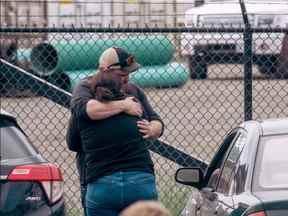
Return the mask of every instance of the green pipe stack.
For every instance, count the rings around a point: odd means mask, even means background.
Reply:
[[[17,58],[17,65],[18,65],[23,68],[27,70],[29,70],[31,67],[31,60],[30,58],[32,49],[30,48],[31,49],[27,48],[29,49],[20,48],[22,49],[18,49],[16,54]]]
[[[130,77],[131,82],[143,88],[148,87],[166,88],[171,87],[177,87],[181,86],[185,84],[189,78],[189,73],[185,65],[175,62],[164,65],[148,66],[141,68],[137,71],[136,72],[131,74]]]
[[[30,61],[30,57],[31,53],[32,50],[28,48],[28,49],[27,49],[22,48],[18,49],[16,54],[17,56],[17,60],[20,61]]]
[[[171,62],[175,50],[173,45],[167,37],[162,35],[155,36],[144,36],[115,39],[87,40],[75,40],[51,42],[52,43],[44,42],[34,47],[31,52],[31,67],[34,72],[43,77],[48,77],[56,73],[63,73],[69,77],[71,88],[72,89],[78,81],[88,75],[95,73],[98,66],[98,61],[100,56],[104,50],[112,46],[122,47],[130,53],[134,54],[136,59],[142,66],[139,70],[131,75],[131,81],[142,87],[174,87],[183,85],[188,79],[186,67],[183,65]]]
[[[147,66],[141,68],[135,72],[130,75],[130,81],[135,84],[143,88],[152,87],[162,88],[175,87],[181,86],[185,84],[189,78],[189,73],[185,65],[178,63],[174,62],[165,65]],[[73,88],[80,80],[88,76],[95,74],[95,70],[80,70],[76,71],[69,71],[69,73],[66,73],[69,77],[71,81],[71,88]]]
[[[42,43],[33,48],[31,54],[32,69],[41,75],[49,75],[56,72],[71,71],[79,70],[96,69],[98,66],[98,60],[103,51],[112,46],[121,47],[134,54],[136,59],[141,65],[146,66],[166,64],[172,59],[174,51],[174,46],[168,38],[164,36],[155,36],[145,37],[133,37],[117,39],[85,40],[60,41],[53,43]]]

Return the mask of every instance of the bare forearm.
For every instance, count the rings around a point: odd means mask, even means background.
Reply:
[[[89,100],[86,107],[86,111],[90,119],[95,120],[99,120],[107,118],[118,114],[122,112],[124,112],[129,115],[137,116],[141,116],[143,111],[142,110],[141,106],[137,101],[136,103],[133,97],[128,97],[123,100],[114,101],[106,102],[100,102],[94,99]]]
[[[99,120],[107,118],[120,113],[124,111],[125,109],[125,107],[122,100],[116,101],[111,101],[106,103],[100,102],[96,100],[93,99],[88,101],[86,108],[87,113],[90,118],[94,120]]]

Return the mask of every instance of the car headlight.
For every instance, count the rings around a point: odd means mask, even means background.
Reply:
[[[274,22],[274,16],[259,16],[258,18],[257,27],[268,27],[272,26],[272,25]]]

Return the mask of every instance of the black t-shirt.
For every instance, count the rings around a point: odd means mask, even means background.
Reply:
[[[140,120],[136,117],[123,113],[101,120],[85,120],[87,119],[80,120],[79,125],[82,144],[85,155],[85,160],[87,168],[87,183],[92,182],[103,176],[111,174],[117,171],[141,171],[154,173],[153,165],[146,143],[137,127],[137,121]]]
[[[136,122],[138,121],[137,117],[128,115],[122,113],[103,120],[91,120],[87,114],[86,109],[87,102],[95,96],[90,87],[87,80],[82,80],[74,89],[71,104],[71,109],[72,113],[67,134],[67,143],[70,150],[78,152],[78,168],[80,168],[80,180],[83,184],[85,175],[89,183],[102,176],[110,174],[116,171],[137,170],[142,171],[153,172],[153,165],[144,140],[139,132]],[[128,84],[128,94],[135,96],[140,102],[143,108],[143,118],[150,120],[158,120],[163,124],[158,114],[153,110],[144,93],[140,88],[132,84]],[[85,153],[86,163],[84,164],[82,151]],[[83,165],[87,166],[87,174],[84,173]]]

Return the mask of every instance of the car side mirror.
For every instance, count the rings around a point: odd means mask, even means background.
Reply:
[[[199,189],[203,182],[203,173],[201,169],[199,168],[181,168],[176,171],[175,178],[176,182],[186,185],[192,186],[197,188]]]

